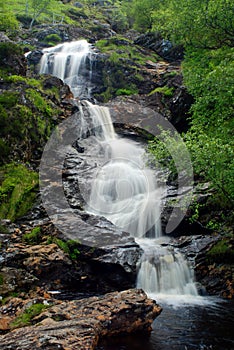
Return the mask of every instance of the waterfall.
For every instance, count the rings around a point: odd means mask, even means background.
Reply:
[[[68,42],[52,47],[44,49],[42,58],[40,62],[40,74],[50,74],[57,77],[61,79],[68,85],[69,85],[75,97],[89,98],[90,96],[91,84],[90,80],[92,72],[91,68],[93,51],[91,49],[91,45],[85,40],[80,40],[78,41]]]
[[[91,213],[104,216],[124,231],[130,232],[134,237],[143,237],[146,233],[151,236],[156,237],[161,236],[160,216],[161,188],[158,188],[154,172],[145,166],[145,153],[141,146],[136,142],[118,137],[114,130],[108,108],[91,104],[90,102],[86,102],[92,119],[93,133],[98,138],[100,149],[104,150],[103,164],[93,180],[90,197],[86,209]]]
[[[146,152],[140,143],[128,139],[122,138],[115,133],[108,107],[94,105],[87,101],[83,101],[80,105],[81,125],[84,131],[76,137],[82,139],[83,134],[87,135],[87,130],[95,139],[100,151],[102,161],[98,165],[96,174],[92,180],[90,196],[87,201],[86,210],[92,214],[104,216],[124,231],[131,233],[144,251],[140,264],[137,282],[137,286],[151,294],[171,296],[179,295],[188,296],[197,296],[197,291],[193,279],[193,274],[183,256],[177,251],[173,251],[161,245],[158,239],[162,236],[160,219],[162,198],[165,194],[165,189],[157,183],[157,171],[150,169],[146,166]],[[92,70],[87,70],[87,59],[91,54],[90,45],[84,39],[80,41],[62,44],[45,50],[40,65],[40,72],[54,75],[60,78],[70,86],[75,96],[89,96]],[[88,114],[84,112],[83,107]]]
[[[155,295],[159,298],[168,298],[168,296],[174,297],[183,296],[185,298],[198,295],[196,287],[194,283],[194,277],[193,270],[190,269],[187,262],[179,251],[169,249],[161,246],[157,240],[150,240],[145,239],[137,242],[140,244],[144,251],[142,258],[137,280],[137,286],[144,289],[149,295]]]

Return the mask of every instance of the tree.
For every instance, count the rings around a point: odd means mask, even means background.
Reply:
[[[232,47],[234,43],[234,4],[232,0],[168,0],[161,2],[159,8],[155,9],[152,14],[153,24],[152,29],[155,31],[159,31],[173,40],[187,46],[191,46],[203,48],[218,48],[224,45],[230,46]]]
[[[130,22],[131,23],[133,23],[133,27],[138,30],[142,32],[144,32],[152,29],[153,24],[153,20],[152,16],[154,9],[155,11],[158,7],[158,3],[160,3],[160,0],[135,0],[129,1],[125,0],[122,5],[124,8]]]
[[[32,27],[35,21],[41,14],[46,12],[53,3],[55,4],[54,0],[27,0],[26,3],[26,10],[28,7],[28,1],[30,6],[31,4],[32,12],[32,20],[30,24],[30,29],[32,29]]]

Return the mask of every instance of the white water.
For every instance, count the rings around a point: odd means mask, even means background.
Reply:
[[[89,66],[87,71],[86,65],[87,57],[91,57],[92,53],[91,46],[86,40],[80,40],[78,41],[68,42],[58,45],[54,47],[47,48],[43,50],[43,55],[40,62],[40,74],[50,74],[59,78],[69,85],[75,97],[83,97],[84,93],[88,98],[90,92],[85,90],[89,90],[89,87],[87,85],[87,81],[90,80],[90,75],[92,71]]]
[[[156,239],[161,237],[161,224],[160,220],[161,208],[161,199],[165,191],[162,187],[158,187],[155,172],[145,166],[146,162],[144,149],[136,142],[118,137],[114,130],[108,108],[94,105],[87,101],[84,103],[89,112],[89,120],[85,119],[82,107],[80,105],[81,119],[82,126],[96,137],[98,145],[104,154],[103,161],[97,172],[92,184],[91,192],[86,209],[91,213],[104,216],[123,230],[131,233],[138,241],[144,251],[138,274],[137,286],[144,289],[147,293],[157,299],[170,300],[180,299],[186,302],[194,301],[194,297],[198,296],[197,290],[193,280],[193,273],[182,255],[178,252],[174,252],[162,247]],[[76,42],[62,44],[53,48],[45,49],[41,62],[40,73],[49,73],[60,78],[70,86],[75,96],[81,96],[83,92],[83,86],[84,82],[81,78],[84,74],[86,58],[90,53],[90,45],[84,40]],[[88,77],[90,80],[91,69]]]
[[[104,160],[93,181],[89,201],[86,209],[93,214],[103,215],[117,226],[123,230],[129,232],[136,237],[142,237],[147,233],[155,238],[161,235],[160,218],[161,189],[157,187],[157,183],[153,171],[145,167],[145,153],[141,146],[135,142],[118,137],[114,130],[108,108],[94,105],[86,101],[89,108],[90,114],[92,118],[93,128],[93,132],[98,139],[101,148],[104,149]]]

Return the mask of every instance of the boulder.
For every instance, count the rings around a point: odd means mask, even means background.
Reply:
[[[57,302],[32,320],[34,325],[14,330],[7,334],[0,337],[1,350],[5,350],[10,349],[14,350],[19,349],[23,350],[42,349],[87,350],[95,349],[99,339],[105,336],[112,336],[122,334],[129,334],[135,332],[149,333],[151,329],[151,325],[154,319],[161,313],[162,309],[155,301],[148,299],[146,295],[142,290],[136,289],[132,289],[127,291],[110,293],[101,297],[95,297],[79,300]]]

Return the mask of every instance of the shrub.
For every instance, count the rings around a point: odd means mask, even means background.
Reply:
[[[46,36],[43,41],[49,44],[52,44],[53,45],[61,42],[61,37],[57,34],[50,34]]]

